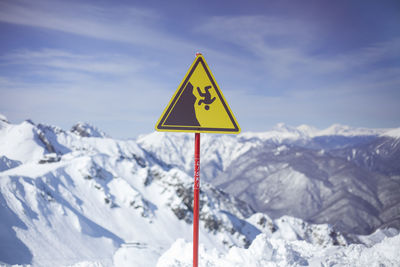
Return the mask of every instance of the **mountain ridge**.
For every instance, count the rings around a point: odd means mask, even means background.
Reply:
[[[201,163],[202,161],[201,175],[202,179],[235,196],[249,203],[260,212],[267,212],[274,218],[287,214],[317,223],[330,223],[338,225],[342,231],[369,234],[384,224],[400,228],[400,223],[398,219],[400,201],[396,190],[400,190],[400,168],[400,152],[399,139],[385,133],[398,131],[395,129],[368,129],[334,125],[325,130],[306,135],[295,128],[280,124],[278,129],[265,133],[245,133],[235,136],[203,135],[202,140]],[[192,173],[192,156],[188,153],[193,145],[192,135],[186,134],[166,134],[152,133],[146,136],[142,136],[137,140],[140,146],[164,162],[185,170],[188,174]],[[299,126],[308,132],[308,126]],[[298,181],[298,188],[294,188],[294,182]],[[279,190],[275,185],[282,184]],[[288,189],[293,187],[295,194]]]

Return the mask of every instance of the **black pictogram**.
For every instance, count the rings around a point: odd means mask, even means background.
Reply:
[[[170,114],[166,119],[165,124],[170,125],[179,125],[196,126],[200,126],[200,125],[196,117],[194,105],[196,101],[196,97],[193,94],[193,86],[189,81],[181,95],[181,96],[176,103]]]
[[[204,90],[205,90],[204,94],[198,86],[197,89],[197,90],[200,96],[205,98],[200,100],[199,99],[198,105],[201,105],[203,102],[205,105],[205,109],[208,110],[209,110],[210,107],[208,106],[211,104],[215,101],[216,97],[211,98],[211,93],[209,91],[212,86],[205,86]]]

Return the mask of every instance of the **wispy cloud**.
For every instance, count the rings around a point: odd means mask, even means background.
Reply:
[[[154,109],[149,108],[149,99],[155,106],[162,106],[168,97],[160,81],[152,79],[148,74],[149,69],[157,70],[159,63],[135,58],[128,55],[87,53],[83,54],[59,49],[49,49],[25,50],[17,50],[0,57],[0,104],[2,111],[21,119],[29,118],[34,114],[36,120],[59,125],[62,120],[62,127],[68,127],[77,121],[84,120],[98,123],[99,126],[118,120],[122,123],[129,121],[133,126],[136,122],[142,122],[145,116],[155,120]],[[119,132],[119,136],[128,136],[126,134]],[[10,75],[5,70],[6,69],[11,70]],[[145,131],[152,131],[151,127]]]
[[[350,51],[343,53],[327,53],[323,54],[319,53],[321,43],[317,39],[323,35],[321,30],[314,24],[299,20],[289,18],[260,16],[216,16],[199,25],[196,30],[201,33],[235,45],[243,49],[260,60],[268,73],[275,77],[287,78],[297,74],[311,73],[315,75],[325,74],[334,72],[339,73],[344,73],[355,68],[361,68],[381,61],[395,58],[400,59],[400,39],[396,39],[383,43],[366,44],[365,48],[355,51]]]
[[[197,27],[197,31],[233,44],[247,51],[251,55],[263,60],[263,65],[266,71],[278,77],[285,77],[291,74],[292,71],[300,66],[313,64],[313,59],[305,55],[305,50],[312,48],[312,43],[315,38],[317,29],[309,25],[305,25],[302,21],[278,18],[273,18],[262,16],[222,16],[209,19],[203,24]],[[325,68],[332,68],[332,64],[326,64]]]
[[[54,49],[26,50],[17,50],[0,57],[0,65],[4,66],[9,65],[22,65],[27,66],[31,65],[37,68],[44,68],[47,70],[78,72],[92,73],[93,74],[106,73],[112,75],[124,75],[133,73],[156,64],[155,62],[142,61],[135,58],[124,55],[109,54],[93,55],[73,53],[65,50]]]
[[[138,8],[126,5],[98,6],[76,2],[70,2],[41,0],[35,1],[15,0],[17,1],[4,1],[0,3],[0,21],[10,23],[43,28],[79,35],[106,40],[146,46],[164,50],[176,47],[183,49],[191,47],[190,43],[186,42],[178,37],[166,34],[160,29],[162,24],[160,14],[150,9]]]

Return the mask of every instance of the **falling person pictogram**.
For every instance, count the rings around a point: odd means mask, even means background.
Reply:
[[[209,110],[210,106],[209,105],[213,103],[215,101],[216,97],[211,98],[211,93],[209,91],[212,86],[205,86],[204,90],[205,90],[204,94],[198,86],[197,89],[197,90],[200,96],[205,98],[200,100],[199,99],[198,105],[201,105],[203,102],[205,105],[205,109],[208,110]]]

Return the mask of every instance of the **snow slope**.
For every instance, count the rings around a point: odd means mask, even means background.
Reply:
[[[386,136],[398,139],[399,137],[400,139],[400,128],[394,128],[396,129],[389,130],[383,133],[382,132],[382,136]]]
[[[137,142],[116,140],[90,125],[81,123],[73,126],[71,131],[27,121],[17,125],[1,120],[0,139],[0,265],[19,264],[37,266],[151,266],[162,265],[165,258],[170,259],[169,251],[178,245],[186,247],[191,245],[178,240],[192,240],[192,179],[179,164],[188,164],[184,158],[178,165],[171,164],[150,151],[144,150]],[[242,258],[255,249],[260,249],[276,242],[283,245],[278,249],[292,254],[289,245],[300,241],[309,246],[309,253],[329,247],[345,246],[353,242],[362,242],[371,245],[381,241],[384,237],[398,235],[398,231],[393,229],[370,238],[343,234],[332,225],[324,224],[311,224],[289,216],[274,219],[263,213],[256,213],[248,204],[203,181],[200,197],[200,242],[204,251],[213,251],[222,259],[233,251]],[[230,166],[230,155],[242,155],[257,145],[259,141],[247,142],[244,138],[208,139],[204,137],[202,141],[216,142],[218,149],[204,148],[205,153],[218,153],[213,160],[222,170]],[[171,142],[169,147],[192,155],[192,150]],[[154,135],[154,149],[163,137]],[[182,262],[178,256],[173,262]],[[226,145],[232,142],[239,146]],[[213,259],[209,259],[210,264],[214,264]],[[177,134],[176,141],[181,141]],[[269,259],[278,262],[274,257]]]
[[[360,244],[353,244],[345,247],[337,246],[331,246],[323,248],[303,241],[287,241],[283,239],[271,239],[263,234],[259,234],[248,249],[233,247],[226,253],[219,253],[215,250],[209,250],[204,247],[200,247],[200,252],[199,266],[215,267],[220,266],[225,266],[240,267],[245,266],[254,267],[269,266],[273,267],[278,266],[375,266],[400,266],[400,236],[387,238],[372,247],[368,247]],[[190,255],[192,244],[181,239],[179,239],[172,245],[170,249],[161,256],[157,263],[157,267],[188,267],[192,266],[192,259]]]
[[[0,175],[0,210],[2,219],[0,225],[1,242],[0,261],[10,264],[32,264],[36,266],[57,266],[74,264],[84,260],[90,262],[94,261],[106,266],[112,265],[114,254],[118,248],[132,246],[140,251],[142,247],[150,247],[154,257],[145,259],[148,266],[154,265],[157,257],[179,237],[191,238],[191,212],[187,193],[191,187],[192,179],[180,170],[172,168],[163,168],[147,159],[145,152],[132,141],[119,141],[108,138],[86,137],[50,126],[36,125],[31,122],[24,122],[18,125],[9,125],[1,130],[0,135],[2,136],[0,150],[6,163]],[[205,244],[218,247],[222,250],[231,245],[244,246],[252,240],[254,233],[242,233],[231,221],[242,221],[245,216],[251,214],[252,209],[228,196],[215,198],[219,191],[205,185],[200,198],[208,205],[202,205],[201,216],[203,221],[200,236]],[[8,164],[17,161],[23,162],[19,165]],[[224,228],[219,229],[217,223],[224,224]]]

